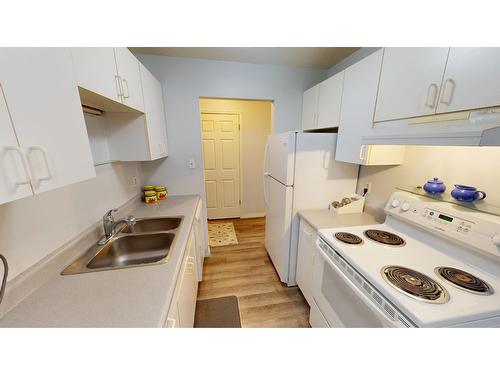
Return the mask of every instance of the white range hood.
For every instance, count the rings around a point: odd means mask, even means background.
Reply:
[[[375,123],[370,132],[361,138],[364,145],[401,145],[468,146],[500,146],[500,107],[428,116]]]

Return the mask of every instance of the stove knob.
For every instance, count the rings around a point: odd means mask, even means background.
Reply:
[[[396,199],[395,199],[391,202],[391,206],[394,208],[398,207],[400,205],[400,201]]]
[[[405,212],[409,210],[411,206],[410,203],[406,202],[404,202],[401,207],[401,210]]]
[[[492,242],[498,247],[500,247],[500,234],[495,234],[492,238]]]

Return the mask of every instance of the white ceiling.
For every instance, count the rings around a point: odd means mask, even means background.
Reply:
[[[299,67],[326,69],[334,65],[338,62],[358,49],[358,47],[244,47],[139,47],[130,47],[130,50],[135,53],[139,53],[191,58],[232,61],[263,64],[284,65]]]

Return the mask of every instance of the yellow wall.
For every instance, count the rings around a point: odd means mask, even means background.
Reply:
[[[212,99],[202,98],[200,101],[200,112],[232,112],[240,114],[240,123],[241,127],[240,136],[240,142],[241,176],[240,180],[241,188],[241,198],[242,202],[241,211],[241,216],[246,217],[263,216],[265,212],[265,208],[263,194],[263,155],[267,137],[272,131],[272,102],[268,101],[243,100],[221,99]]]

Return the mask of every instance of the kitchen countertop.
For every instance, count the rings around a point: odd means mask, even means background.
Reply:
[[[299,215],[305,220],[314,228],[317,230],[327,228],[342,227],[362,225],[379,224],[371,214],[364,213],[336,214],[327,209],[317,209],[315,210],[305,210],[299,211]]]
[[[164,264],[71,275],[60,276],[61,268],[45,283],[3,316],[0,320],[0,327],[163,327],[166,319],[177,278],[180,270],[185,249],[199,200],[199,196],[169,196],[167,200],[150,205],[137,202],[124,215],[133,214],[137,217],[150,217],[183,215],[184,219],[178,231],[170,260]],[[87,249],[82,249],[81,254]]]

